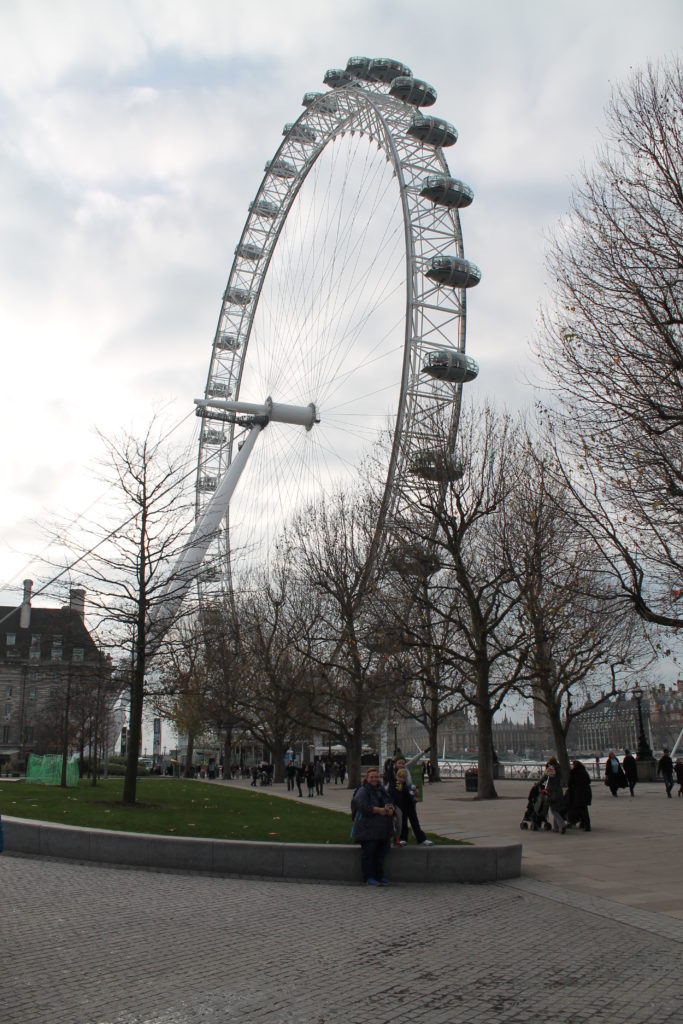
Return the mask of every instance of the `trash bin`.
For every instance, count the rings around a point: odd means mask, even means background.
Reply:
[[[476,793],[478,790],[478,769],[475,768],[465,770],[465,786],[466,792],[472,792]]]

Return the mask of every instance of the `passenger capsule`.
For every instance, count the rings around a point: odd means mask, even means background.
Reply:
[[[333,89],[342,88],[356,82],[355,77],[349,74],[344,70],[340,69],[328,69],[325,74],[323,80],[324,84]]]
[[[437,93],[434,87],[423,81],[409,76],[399,76],[392,80],[389,94],[408,104],[418,107],[433,105],[436,101]]]
[[[370,61],[367,71],[367,78],[371,81],[381,82],[387,84],[391,82],[398,77],[412,77],[412,71],[405,65],[399,61],[388,58],[378,58]]]
[[[422,372],[434,378],[460,384],[472,382],[478,376],[479,368],[475,360],[461,352],[454,350],[438,350],[428,353],[423,363]]]
[[[368,79],[368,69],[371,62],[371,58],[355,56],[348,59],[346,67],[346,73],[352,77],[364,79]]]
[[[276,217],[280,211],[280,207],[276,204],[265,200],[257,200],[249,204],[249,211],[259,216],[272,219]]]
[[[446,175],[430,175],[423,180],[420,195],[430,200],[437,205],[442,205],[450,208],[459,209],[469,206],[473,200],[474,194],[471,188],[462,182]]]
[[[432,259],[426,271],[426,276],[439,284],[460,288],[468,288],[477,285],[481,278],[481,271],[479,267],[464,258],[449,256],[440,256]]]
[[[427,450],[414,456],[410,464],[410,469],[413,474],[427,480],[446,483],[460,480],[464,474],[464,465],[453,454],[435,450]]]
[[[282,134],[289,137],[290,141],[302,145],[316,143],[316,133],[305,125],[290,122],[285,124]]]
[[[224,382],[213,382],[208,385],[206,395],[210,398],[230,398],[232,393],[231,386]]]
[[[414,118],[406,134],[417,139],[424,144],[436,147],[447,147],[453,145],[457,141],[458,135],[456,128],[446,120],[429,115],[424,115],[417,113]]]
[[[283,179],[292,179],[296,177],[298,172],[294,165],[284,160],[273,160],[267,162],[264,169],[274,176]]]
[[[247,290],[236,288],[231,288],[226,290],[225,296],[225,300],[230,303],[235,305],[244,306],[248,305],[251,299],[251,293]]]
[[[215,491],[217,486],[217,478],[210,476],[203,476],[199,478],[198,485],[198,490],[205,492]]]
[[[235,248],[235,255],[251,261],[259,260],[263,254],[263,249],[256,245],[249,243],[242,243]]]
[[[215,343],[216,349],[222,351],[236,351],[240,348],[241,343],[235,335],[222,332],[218,334]]]
[[[206,428],[202,433],[201,438],[203,443],[207,445],[222,445],[226,439],[224,432],[213,428]]]
[[[424,579],[436,572],[442,566],[434,552],[423,546],[409,544],[402,547],[393,549],[388,556],[389,567],[402,575],[415,577]]]
[[[309,107],[315,104],[316,112],[320,114],[334,114],[337,110],[337,102],[334,96],[328,93],[316,92],[306,92],[302,99],[302,106]]]

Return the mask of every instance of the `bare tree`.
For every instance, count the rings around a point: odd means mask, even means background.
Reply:
[[[445,431],[441,450],[430,450],[428,468],[418,466],[420,482],[416,487],[414,500],[418,511],[412,529],[419,532],[427,521],[436,525],[430,542],[444,570],[431,580],[430,614],[445,619],[458,635],[459,643],[445,652],[453,672],[453,685],[476,714],[478,738],[478,798],[496,798],[493,774],[494,753],[492,725],[494,716],[520,678],[527,654],[527,640],[517,612],[519,594],[511,584],[510,572],[502,555],[501,535],[505,506],[519,471],[517,432],[508,416],[501,416],[488,406],[481,410],[466,407],[461,418],[457,457],[450,451]],[[411,531],[410,522],[404,522],[401,529]]]
[[[585,171],[572,196],[570,215],[558,230],[547,259],[554,286],[553,302],[544,317],[538,352],[554,383],[557,403],[550,412],[556,447],[564,473],[587,527],[611,564],[623,596],[644,620],[678,630],[683,624],[680,600],[683,568],[683,65],[676,59],[636,72],[627,84],[615,90],[608,108],[604,144],[592,169]]]
[[[556,752],[565,780],[570,770],[566,739],[571,722],[582,713],[597,706],[616,693],[618,674],[628,670],[635,649],[634,612],[619,601],[614,580],[606,569],[600,549],[576,521],[572,498],[550,450],[544,450],[527,435],[524,469],[506,505],[503,550],[511,580],[521,598],[519,608],[528,635],[529,655],[524,672],[537,712],[542,709],[550,723]]]
[[[283,544],[269,573],[264,572],[257,582],[253,595],[240,601],[240,620],[245,656],[245,671],[243,699],[250,733],[270,749],[274,767],[274,782],[284,781],[285,755],[294,738],[297,729],[310,715],[310,697],[313,675],[305,595],[292,571],[291,551]]]
[[[378,648],[384,657],[386,668],[397,682],[392,694],[394,710],[422,724],[428,735],[428,749],[432,752],[433,782],[441,782],[438,758],[438,731],[442,724],[464,706],[458,677],[453,667],[451,654],[461,638],[457,624],[448,614],[449,599],[439,581],[443,578],[443,569],[430,540],[431,526],[425,521],[419,529],[412,520],[410,531],[399,530],[391,537],[384,563],[384,572],[378,588],[377,627]]]
[[[178,462],[170,456],[163,442],[157,423],[154,419],[141,439],[125,433],[117,438],[102,438],[105,450],[105,474],[112,486],[111,493],[115,506],[112,514],[117,524],[107,536],[102,524],[106,513],[102,510],[88,537],[88,551],[79,557],[79,572],[89,589],[92,604],[97,608],[113,647],[131,651],[130,708],[126,771],[123,794],[124,803],[135,803],[138,761],[141,743],[146,670],[151,653],[158,648],[159,633],[150,632],[150,616],[163,602],[171,571],[184,534],[191,521],[191,507],[183,499],[182,477]]]
[[[246,704],[248,667],[243,643],[241,626],[233,595],[227,593],[224,600],[216,601],[203,608],[200,619],[207,667],[207,691],[205,705],[206,723],[215,731],[222,745],[225,778],[230,768],[234,740],[244,729],[249,719]]]
[[[311,705],[319,727],[344,744],[347,751],[350,788],[360,783],[363,741],[370,728],[376,726],[385,708],[393,682],[383,670],[382,658],[371,640],[375,625],[372,615],[374,594],[380,569],[375,541],[376,505],[367,492],[353,494],[339,494],[333,502],[320,502],[297,519],[292,528],[296,571],[302,587],[310,589],[317,599],[317,613],[306,652],[314,667],[314,687],[311,693]]]

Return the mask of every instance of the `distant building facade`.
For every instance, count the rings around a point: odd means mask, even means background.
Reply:
[[[85,591],[75,588],[70,591],[69,605],[61,608],[40,608],[31,606],[31,581],[24,581],[24,601],[20,608],[0,607],[0,761],[24,762],[29,753],[58,753],[62,751],[65,725],[68,730],[70,748],[84,750],[99,725],[101,743],[106,731],[107,709],[111,707],[111,664],[89,634],[84,621]],[[65,717],[67,698],[69,702],[69,719]]]

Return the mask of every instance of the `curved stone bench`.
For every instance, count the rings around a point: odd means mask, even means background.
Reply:
[[[360,881],[360,848],[356,845],[271,843],[164,836],[90,829],[3,816],[6,852],[36,855],[148,868],[208,872],[217,874],[353,882]],[[423,883],[481,883],[517,877],[521,874],[522,844],[511,844],[493,847],[445,846],[393,848],[386,862],[387,875],[392,881]]]

